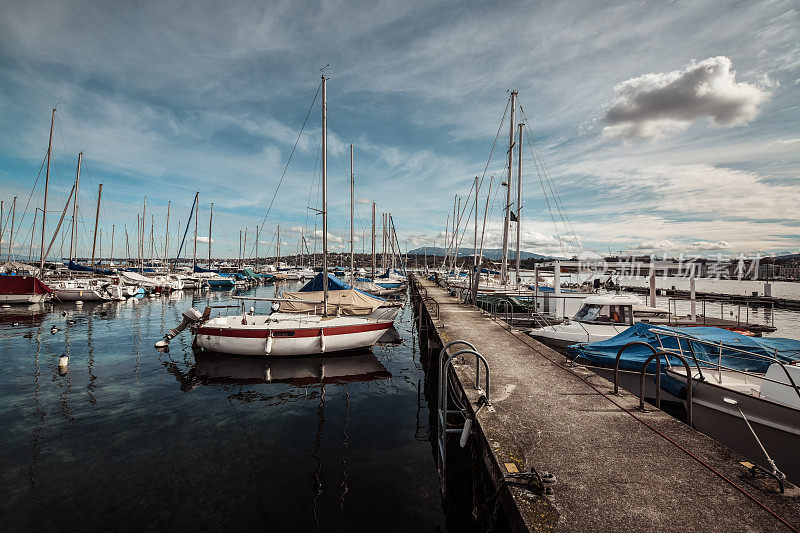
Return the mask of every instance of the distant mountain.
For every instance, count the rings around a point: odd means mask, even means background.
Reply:
[[[446,249],[438,247],[423,247],[408,251],[408,255],[418,255],[443,256],[447,253]],[[500,261],[502,258],[502,249],[484,249],[483,254],[485,258],[494,261]],[[521,251],[520,256],[521,259],[546,259],[551,257],[529,252]],[[464,257],[471,256],[474,252],[473,248],[467,248],[461,247],[458,252],[458,257]],[[516,250],[509,250],[509,259],[516,258]]]

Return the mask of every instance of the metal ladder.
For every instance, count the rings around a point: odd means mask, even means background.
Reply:
[[[447,436],[453,434],[460,434],[460,444],[463,448],[471,431],[473,421],[468,414],[464,405],[459,409],[448,409],[448,384],[449,370],[452,366],[454,359],[460,355],[471,354],[476,357],[476,366],[475,389],[480,392],[477,409],[475,415],[486,406],[491,407],[489,399],[490,383],[488,362],[475,348],[473,344],[462,340],[456,340],[446,344],[440,352],[439,360],[437,426],[438,464],[442,489],[444,493],[446,475],[447,453]],[[457,414],[461,415],[465,419],[462,427],[447,427],[448,416]],[[466,345],[467,349],[458,350],[445,359],[448,348],[458,344]],[[481,362],[485,368],[484,389],[480,388],[480,376]],[[454,397],[454,402],[460,404],[459,400]]]

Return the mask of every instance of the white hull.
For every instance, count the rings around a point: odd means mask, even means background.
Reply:
[[[0,294],[0,304],[23,304],[40,303],[45,301],[49,298],[47,294]]]
[[[55,289],[55,298],[62,302],[87,301],[104,301],[112,299],[99,289],[87,288],[66,288],[64,289]]]
[[[206,350],[225,354],[259,356],[294,356],[320,354],[365,348],[374,345],[387,329],[393,325],[391,321],[382,322],[360,317],[332,317],[324,319],[313,315],[294,316],[281,313],[265,316],[245,315],[246,324],[242,324],[242,315],[212,319],[200,326],[195,337],[195,345]]]

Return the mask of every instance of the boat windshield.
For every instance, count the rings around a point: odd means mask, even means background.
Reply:
[[[589,304],[584,304],[579,310],[573,318],[574,321],[589,323],[616,324],[623,324],[628,325],[632,324],[632,310],[630,305],[613,305]]]

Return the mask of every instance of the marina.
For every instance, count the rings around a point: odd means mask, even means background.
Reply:
[[[800,11],[789,1],[645,3],[316,2],[99,2],[95,0],[11,0],[0,7],[0,512],[3,532],[95,531],[456,532],[800,531],[800,137]]]

